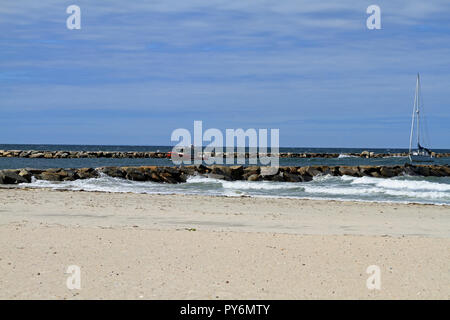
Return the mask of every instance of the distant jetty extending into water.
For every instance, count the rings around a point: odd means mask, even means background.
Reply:
[[[130,151],[53,151],[31,150],[0,150],[0,157],[40,158],[49,159],[82,158],[170,158],[170,152]],[[409,156],[407,152],[401,153],[378,153],[366,151],[359,153],[347,153],[343,154],[335,153],[301,153],[283,152],[272,155],[282,158],[336,158],[344,156],[349,156],[365,158],[405,157]],[[240,158],[248,158],[260,156],[269,156],[272,154],[252,153],[225,152],[209,153],[204,152],[203,156],[207,157]],[[450,153],[433,153],[433,157],[440,158],[450,157]]]
[[[172,184],[186,182],[188,177],[198,175],[210,178],[232,181],[242,180],[251,181],[303,182],[311,181],[314,176],[322,175],[364,177],[364,176],[382,178],[387,178],[404,175],[445,177],[450,176],[450,165],[414,165],[406,164],[402,166],[316,166],[297,167],[241,166],[224,166],[220,165],[204,166],[205,165],[173,167],[159,166],[124,167],[110,167],[67,169],[58,168],[52,169],[16,169],[0,170],[0,184],[7,184],[30,183],[33,177],[38,180],[57,181],[72,181],[80,179],[96,178],[104,175],[136,181],[149,181]]]

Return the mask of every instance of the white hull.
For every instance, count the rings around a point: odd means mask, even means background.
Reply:
[[[409,155],[409,157],[410,161],[415,162],[433,162],[434,160],[434,158],[430,156],[422,155]]]

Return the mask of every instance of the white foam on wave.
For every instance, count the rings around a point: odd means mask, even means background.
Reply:
[[[338,158],[357,158],[357,156],[345,154],[339,154]]]
[[[82,190],[87,191],[114,192],[150,193],[156,193],[158,188],[158,184],[154,182],[140,182],[117,178],[110,177],[103,174],[98,178],[82,179],[71,181],[65,181],[57,182],[42,180],[38,180],[33,177],[31,183],[27,184],[22,184],[23,186],[32,187],[50,188],[57,190],[69,190],[78,191]]]
[[[341,178],[345,181],[351,181],[351,184],[363,184],[374,185],[378,187],[390,189],[405,190],[403,189],[416,191],[418,190],[441,191],[450,191],[450,184],[441,183],[423,180],[415,180],[409,179],[405,177],[384,178],[364,177],[356,177],[344,176]]]
[[[343,196],[360,196],[366,198],[370,197],[383,198],[383,196],[403,197],[407,197],[411,199],[450,199],[450,194],[441,192],[422,192],[403,190],[396,190],[388,189],[377,187],[341,187],[319,186],[305,186],[305,192],[312,194],[317,194]]]
[[[229,181],[221,180],[213,178],[209,178],[201,176],[193,176],[186,181],[189,183],[211,183],[220,184],[222,188],[227,189],[252,190],[272,190],[291,189],[295,189],[302,188],[302,186],[298,184],[286,182],[257,181]]]
[[[247,190],[251,189],[256,190],[280,190],[295,189],[302,188],[302,186],[294,183],[282,182],[258,181],[222,181],[222,186],[226,189],[236,189]]]
[[[189,194],[235,196],[267,196],[277,198],[285,197],[294,198],[350,200],[401,202],[445,204],[450,204],[450,184],[447,179],[432,181],[422,179],[418,177],[398,177],[386,179],[369,177],[333,176],[329,175],[315,176],[311,182],[301,183],[261,181],[227,181],[201,176],[193,176],[188,178],[187,183],[177,184],[170,184],[151,182],[139,182],[102,175],[98,178],[59,182],[55,182],[33,179],[31,183],[21,185],[29,187],[92,191],[111,192],[125,192],[155,194]]]

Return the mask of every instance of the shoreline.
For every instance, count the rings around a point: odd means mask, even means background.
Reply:
[[[44,187],[21,185],[0,185],[0,189],[39,190],[43,190],[63,192],[77,192],[100,193],[104,193],[113,194],[117,193],[126,194],[134,194],[164,196],[195,196],[217,198],[215,197],[233,198],[278,199],[315,201],[340,202],[348,202],[357,204],[360,203],[364,204],[365,203],[401,205],[437,206],[450,207],[450,204],[444,203],[431,203],[408,201],[371,200],[357,199],[324,198],[316,198],[288,196],[251,195],[232,195],[210,194],[206,194],[167,192],[168,193],[158,192],[140,192],[118,191],[114,191],[86,190],[82,189],[78,190],[73,189],[49,187]]]

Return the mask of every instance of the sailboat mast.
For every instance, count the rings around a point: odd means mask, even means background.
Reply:
[[[419,124],[420,126],[420,119],[419,121],[420,115],[419,107],[420,103],[420,77],[418,73],[417,78],[417,83],[416,87],[417,93],[417,106],[416,110],[417,116],[417,144],[419,147],[420,143],[420,129]]]
[[[410,139],[409,150],[409,154],[411,154],[412,148],[412,143],[414,130],[414,126],[415,120],[416,110],[418,98],[418,79],[416,82],[416,86],[414,102],[413,110],[412,115],[411,126]]]

